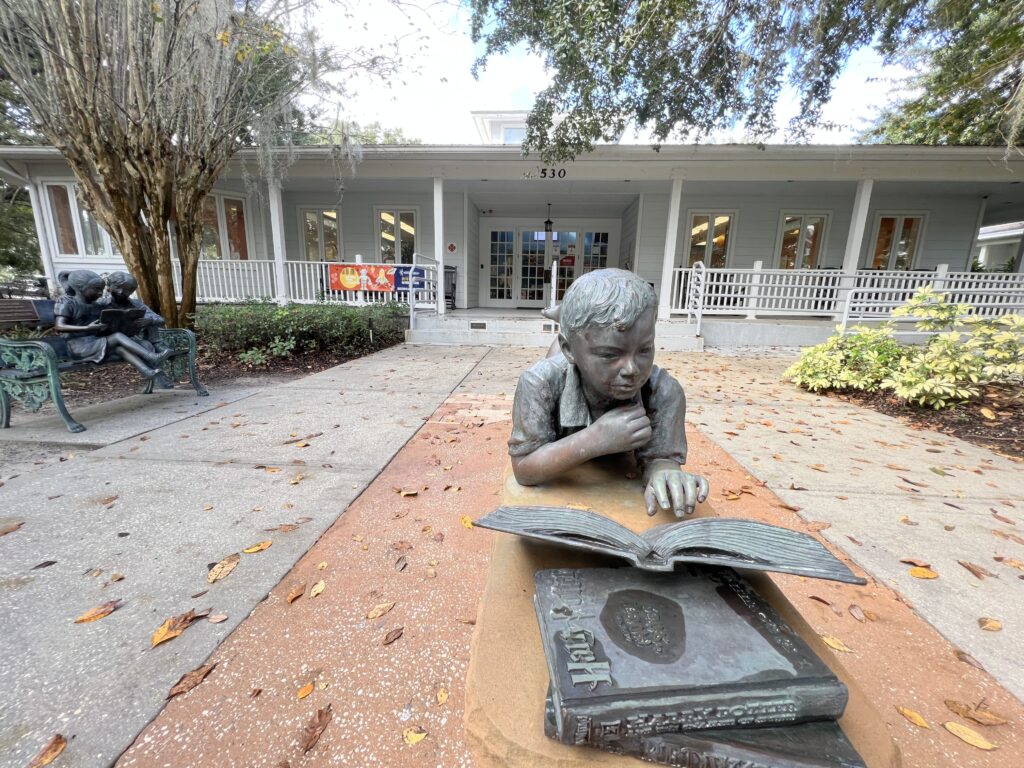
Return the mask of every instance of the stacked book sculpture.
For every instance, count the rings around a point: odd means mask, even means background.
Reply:
[[[535,604],[550,680],[545,719],[545,734],[565,744],[594,747],[670,766],[749,768],[861,768],[865,765],[836,723],[847,702],[847,689],[811,649],[732,567],[790,572],[850,582],[861,582],[813,537],[750,521],[703,518],[657,527],[642,537],[601,516],[579,510],[537,507],[501,508],[475,523],[480,526],[629,558],[641,568],[589,568],[545,570],[535,573]],[[684,565],[671,572],[673,561]]]

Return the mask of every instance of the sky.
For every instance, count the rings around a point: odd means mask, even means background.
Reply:
[[[490,60],[478,80],[470,72],[479,50],[469,39],[469,11],[451,0],[412,0],[401,3],[401,9],[380,0],[370,0],[351,10],[353,18],[343,18],[336,7],[322,6],[317,24],[324,39],[338,45],[351,45],[351,40],[385,40],[397,37],[406,67],[388,84],[363,80],[345,104],[348,119],[364,124],[376,121],[387,128],[401,128],[406,137],[419,139],[428,144],[478,144],[480,140],[471,111],[530,110],[535,95],[551,82],[541,58],[522,48]],[[816,130],[810,139],[814,144],[850,144],[889,97],[892,81],[905,73],[897,67],[885,67],[878,55],[868,49],[855,53],[836,83],[833,97],[824,110],[823,121],[844,125],[843,130]],[[778,107],[779,126],[784,126],[797,109],[796,94],[783,94]],[[722,131],[704,141],[711,143],[745,141],[742,129]],[[627,131],[621,143],[651,143],[648,134]],[[783,142],[782,130],[768,141]]]

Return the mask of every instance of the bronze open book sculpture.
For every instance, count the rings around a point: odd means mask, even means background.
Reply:
[[[864,585],[867,581],[856,576],[818,541],[807,534],[755,521],[726,518],[692,518],[654,527],[640,535],[604,516],[587,511],[560,507],[538,506],[501,507],[476,521],[477,526],[571,547],[625,558],[638,568],[650,571],[672,571],[676,563],[698,563],[752,570],[779,572]]]

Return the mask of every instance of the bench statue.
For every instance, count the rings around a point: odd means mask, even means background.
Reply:
[[[155,383],[168,387],[188,373],[191,384],[201,397],[209,394],[199,382],[195,366],[196,350],[195,335],[188,329],[164,329],[162,318],[136,299],[128,299],[136,284],[128,273],[114,273],[108,277],[110,297],[103,300],[104,278],[88,270],[75,270],[58,276],[65,293],[56,301],[34,301],[38,327],[51,326],[61,334],[36,340],[16,341],[0,337],[0,428],[10,427],[11,400],[16,400],[31,412],[37,412],[47,400],[52,400],[70,432],[82,432],[86,428],[71,417],[63,400],[60,374],[97,366],[126,362],[138,369],[146,381],[142,393],[151,394]]]

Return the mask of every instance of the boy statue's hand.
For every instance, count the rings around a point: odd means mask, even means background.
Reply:
[[[652,436],[651,422],[642,404],[638,403],[632,405],[619,407],[608,411],[594,421],[590,428],[594,434],[594,439],[599,450],[598,455],[606,455],[634,450],[647,444]]]
[[[702,476],[690,474],[673,465],[669,466],[655,467],[649,474],[645,494],[645,499],[648,515],[653,516],[659,510],[673,510],[677,517],[682,517],[693,513],[697,503],[706,501],[709,491],[708,481]]]

